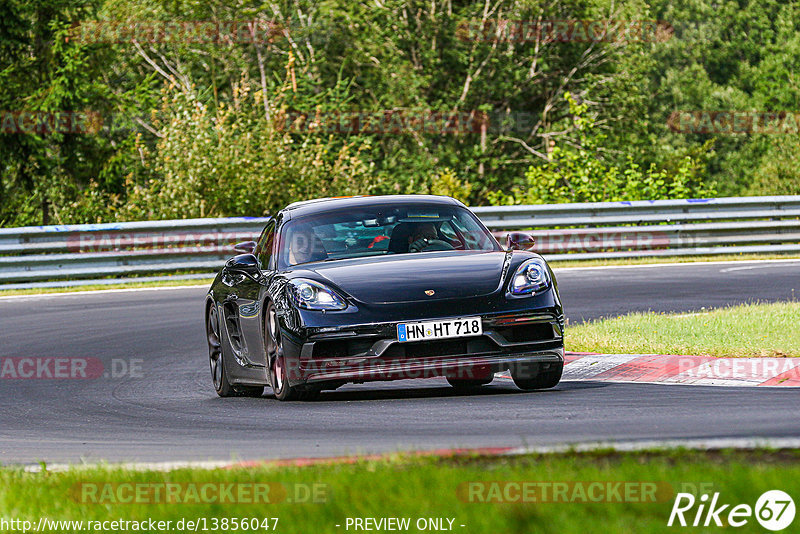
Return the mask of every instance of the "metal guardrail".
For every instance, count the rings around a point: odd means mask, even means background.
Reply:
[[[95,279],[103,277],[193,271],[217,271],[225,260],[235,253],[231,247],[235,242],[257,239],[268,218],[244,218],[198,219],[76,225],[0,228],[0,285],[16,282],[29,283],[45,280],[66,280]]]
[[[507,230],[529,230],[536,239],[535,249],[550,260],[625,258],[649,256],[716,255],[750,253],[800,253],[800,196],[755,197],[487,207],[471,208],[495,234],[502,238]],[[45,280],[57,280],[63,285],[83,280],[117,276],[194,271],[215,272],[233,252],[232,243],[258,238],[267,218],[224,218],[13,228],[0,228],[0,286],[33,284]]]
[[[493,230],[530,229],[537,242],[535,249],[551,260],[573,260],[671,256],[779,253],[800,253],[800,196],[771,196],[767,197],[730,197],[726,198],[612,202],[471,208]]]

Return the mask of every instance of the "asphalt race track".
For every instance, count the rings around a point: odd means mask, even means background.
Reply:
[[[497,380],[480,393],[461,396],[440,379],[349,386],[325,394],[314,403],[278,403],[269,392],[261,399],[219,399],[210,384],[202,314],[203,288],[7,299],[0,299],[0,357],[84,357],[101,359],[105,369],[122,375],[86,380],[54,379],[0,379],[3,406],[0,410],[0,462],[9,463],[137,460],[141,461],[250,459],[383,452],[420,448],[540,445],[605,440],[634,440],[743,437],[800,437],[798,389],[677,386],[565,381],[552,391],[521,393],[511,383]],[[557,271],[559,286],[570,323],[637,310],[689,311],[743,302],[789,300],[800,294],[800,260],[792,262],[756,262]]]

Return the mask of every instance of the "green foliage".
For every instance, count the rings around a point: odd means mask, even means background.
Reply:
[[[754,174],[775,164],[788,169],[794,156],[780,147],[787,146],[782,136],[750,134],[740,135],[684,134],[669,132],[663,125],[664,118],[676,110],[727,110],[776,112],[787,111],[797,112],[800,99],[800,5],[776,0],[752,1],[727,0],[711,3],[701,0],[658,0],[652,3],[653,18],[672,22],[675,27],[674,37],[652,51],[656,66],[649,74],[652,95],[645,115],[662,118],[658,144],[674,150],[699,146],[714,136],[715,155],[709,159],[707,175],[716,182],[720,194],[725,195],[783,192],[800,193],[796,179],[777,189],[753,186]],[[774,176],[756,180],[764,184],[778,185],[784,182]]]
[[[747,194],[756,195],[795,195],[800,193],[800,138],[795,135],[777,136],[768,147],[755,170],[752,176],[753,181],[746,190]]]
[[[654,162],[645,170],[629,155],[621,166],[605,163],[599,155],[606,135],[596,132],[595,120],[587,115],[588,105],[578,104],[568,92],[565,97],[569,105],[575,127],[579,132],[579,146],[553,146],[549,161],[543,164],[531,166],[525,174],[526,184],[522,187],[514,187],[510,195],[497,192],[490,193],[489,199],[492,204],[528,204],[633,200],[699,197],[706,197],[714,194],[713,186],[704,184],[699,174],[702,165],[690,156],[685,156],[678,161],[674,169],[658,168]]]
[[[262,96],[246,79],[234,88],[234,98],[231,104],[214,109],[200,100],[197,94],[172,88],[165,91],[160,114],[165,120],[155,122],[159,138],[152,150],[139,140],[136,147],[143,155],[143,172],[140,180],[131,179],[126,200],[110,207],[120,219],[144,219],[233,216],[238,214],[263,215],[274,213],[293,200],[319,196],[369,194],[375,185],[363,152],[369,150],[369,139],[342,140],[330,135],[307,135],[298,139],[279,127],[286,112],[284,92],[273,101],[274,119],[265,117]]]
[[[428,194],[448,196],[455,198],[463,202],[468,202],[474,186],[469,182],[461,180],[451,168],[444,168],[443,170],[431,176],[430,179],[418,184],[415,182],[411,182],[406,192],[412,194]]]
[[[7,0],[0,9],[0,111],[93,111],[103,116],[103,129],[93,134],[57,133],[47,135],[0,133],[0,226],[151,218],[270,214],[287,202],[315,196],[414,192],[452,195],[468,203],[532,203],[720,195],[800,193],[796,136],[687,134],[669,130],[666,119],[675,111],[700,110],[796,111],[800,96],[800,6],[775,0],[751,1],[658,0],[646,2],[499,0],[487,11],[484,2],[386,0],[382,2],[279,0],[267,6],[259,2],[154,2],[150,0]],[[121,21],[278,21],[286,31],[260,43],[121,42],[91,43],[69,38],[71,25],[90,20]],[[543,41],[496,39],[467,29],[492,20],[665,20],[676,29],[658,41]],[[410,131],[332,132],[322,126],[288,130],[282,121],[292,112],[305,112],[311,117],[339,111],[381,112],[385,110],[488,114],[486,130],[466,128],[453,134]]]
[[[0,468],[0,515],[13,525],[11,517],[36,524],[42,516],[49,521],[82,521],[86,532],[98,522],[135,521],[147,532],[147,519],[170,521],[174,530],[194,530],[176,526],[179,521],[204,521],[210,532],[233,531],[231,518],[269,518],[269,532],[334,532],[345,517],[410,517],[410,532],[416,531],[417,518],[454,518],[453,531],[554,534],[584,534],[588,532],[670,532],[681,528],[665,526],[677,492],[703,487],[710,482],[722,495],[716,509],[722,508],[721,519],[726,520],[731,509],[722,503],[755,503],[764,492],[779,488],[794,496],[800,491],[800,455],[797,449],[781,448],[691,450],[684,449],[625,452],[608,448],[596,450],[507,456],[472,454],[450,455],[395,454],[364,459],[357,456],[299,467],[276,462],[221,469],[186,468],[170,470],[145,470],[106,465],[81,465],[65,470],[47,469],[34,473],[12,465]],[[213,498],[223,484],[233,489],[237,498]],[[269,501],[259,497],[253,484],[270,485]],[[756,519],[748,516],[749,524],[741,532],[763,532]],[[740,400],[732,395],[723,408],[734,410]],[[683,529],[688,532],[721,530],[715,526]],[[214,528],[214,519],[228,519],[227,528]],[[133,497],[130,487],[148,489]],[[696,512],[685,512],[690,524]],[[165,491],[167,487],[179,489],[174,495]],[[750,327],[756,330],[758,322],[750,320]],[[59,532],[78,532],[74,527]],[[519,426],[523,415],[515,415]]]

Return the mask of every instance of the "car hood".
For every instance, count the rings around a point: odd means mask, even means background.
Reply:
[[[498,291],[502,286],[505,271],[512,256],[504,252],[462,251],[443,251],[352,259],[306,265],[305,270],[313,272],[320,281],[327,281],[357,300],[366,303],[391,303],[428,301],[442,299],[482,296]]]

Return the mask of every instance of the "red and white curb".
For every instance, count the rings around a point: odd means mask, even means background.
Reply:
[[[565,365],[563,380],[579,380],[724,386],[800,386],[800,358],[777,358],[773,357],[753,358],[720,358],[705,356],[572,353],[567,352],[565,358]]]

